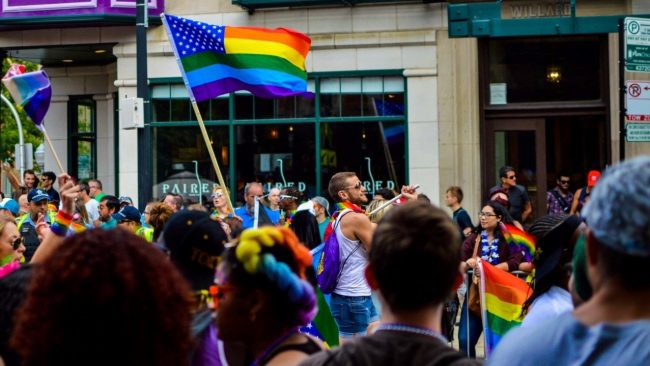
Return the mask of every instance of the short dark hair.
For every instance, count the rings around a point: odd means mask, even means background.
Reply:
[[[117,197],[110,195],[106,195],[101,199],[100,203],[106,201],[106,205],[109,209],[113,209],[115,213],[116,212],[119,211],[119,207],[120,207],[119,201]]]
[[[505,178],[507,177],[507,173],[511,171],[515,171],[515,169],[511,166],[506,165],[502,167],[499,170],[500,177]]]
[[[393,312],[411,311],[442,303],[448,298],[458,274],[458,270],[461,259],[460,239],[458,229],[446,213],[441,209],[425,202],[417,201],[404,204],[390,210],[382,219],[375,230],[369,255],[369,262],[383,297],[387,302]]]
[[[23,172],[23,178],[28,174],[32,175],[36,177],[36,175],[34,171],[30,169],[28,169]]]
[[[54,172],[50,171],[48,171],[43,173],[42,172],[42,176],[44,176],[48,178],[49,180],[54,181],[56,180],[56,176]]]
[[[453,196],[457,198],[459,204],[460,203],[461,203],[464,197],[464,195],[462,189],[458,186],[450,186],[447,190],[447,192],[451,193]]]
[[[295,186],[288,186],[283,189],[286,193],[288,195],[296,198],[296,201],[299,205],[303,200],[303,193]]]
[[[357,176],[356,172],[340,172],[333,175],[330,180],[328,186],[328,192],[332,199],[337,202],[342,201],[338,194],[338,192],[345,189],[347,184],[346,179]]]

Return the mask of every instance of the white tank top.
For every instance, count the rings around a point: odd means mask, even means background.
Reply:
[[[371,296],[371,290],[365,279],[365,271],[368,261],[368,255],[365,248],[359,240],[351,240],[343,235],[339,221],[349,209],[346,209],[340,213],[333,225],[336,227],[335,235],[337,235],[337,239],[340,246],[340,258],[342,269],[338,283],[334,293],[345,296]]]

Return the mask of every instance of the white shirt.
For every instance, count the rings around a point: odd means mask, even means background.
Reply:
[[[99,216],[98,207],[99,203],[94,199],[90,199],[89,201],[84,204],[88,215],[92,223],[93,221],[99,220]]]
[[[573,311],[574,307],[572,301],[570,293],[566,290],[556,286],[552,286],[548,291],[533,301],[527,314],[522,323],[522,327],[529,327],[549,320],[549,318],[555,318],[564,313]]]
[[[341,274],[336,289],[333,291],[337,294],[345,296],[371,296],[371,290],[365,279],[365,271],[368,261],[368,255],[364,247],[359,240],[353,240],[349,239],[343,235],[339,221],[348,210],[344,210],[339,215],[333,225],[336,227],[335,235],[337,235],[337,239],[340,246]]]

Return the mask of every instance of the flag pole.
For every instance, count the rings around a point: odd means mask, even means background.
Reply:
[[[63,167],[63,166],[56,152],[47,132],[44,125],[41,125],[40,128],[42,131],[45,138],[45,140],[52,153],[59,168],[61,173],[65,173],[66,171]]]
[[[192,100],[192,106],[197,118],[198,123],[211,160],[214,169],[217,174],[218,181],[223,190],[229,209],[234,215],[234,211],[230,197],[222,176],[221,170],[220,169],[209,137],[200,111],[196,102],[197,101]]]

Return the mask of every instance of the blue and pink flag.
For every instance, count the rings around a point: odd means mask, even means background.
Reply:
[[[43,120],[49,108],[52,94],[50,81],[45,71],[41,70],[25,73],[25,65],[16,64],[12,64],[2,81],[9,91],[15,102],[22,107],[25,112],[36,125],[39,129],[43,130]]]

